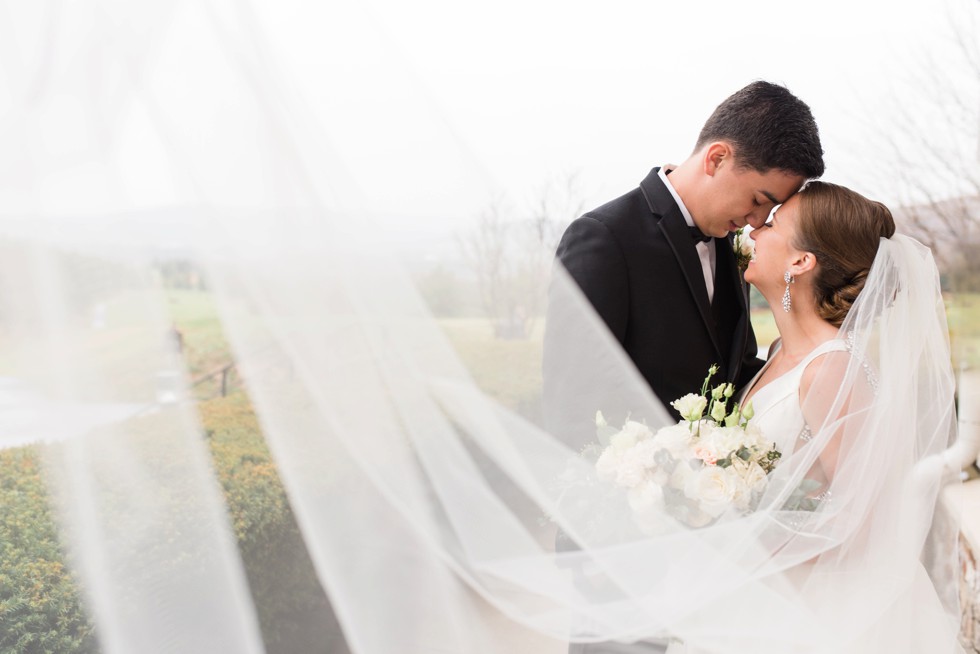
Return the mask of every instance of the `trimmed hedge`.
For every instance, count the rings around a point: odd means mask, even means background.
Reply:
[[[328,652],[338,654],[345,651],[339,629],[317,577],[247,396],[240,392],[224,398],[216,398],[200,405],[202,419],[225,496],[258,614],[268,652]],[[325,649],[327,642],[336,644]]]
[[[81,609],[77,587],[64,565],[58,543],[56,529],[50,515],[38,458],[33,448],[0,449],[0,578],[0,652],[16,652],[85,653],[98,651],[92,627]]]
[[[201,418],[222,488],[260,621],[267,652],[271,654],[322,651],[337,653],[345,651],[341,635],[316,575],[251,407],[244,392],[200,403]],[[0,652],[21,654],[40,652],[82,654],[98,652],[97,634],[81,608],[80,593],[63,559],[49,508],[37,452],[31,447],[0,450]]]

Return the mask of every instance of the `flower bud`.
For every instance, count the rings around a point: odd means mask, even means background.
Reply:
[[[726,416],[726,407],[725,403],[721,402],[715,402],[711,412],[711,417],[715,422],[720,423],[725,420]]]

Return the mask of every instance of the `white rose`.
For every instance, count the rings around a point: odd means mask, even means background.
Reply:
[[[738,254],[751,258],[754,258],[754,240],[744,233],[739,240],[739,250]]]
[[[737,486],[734,501],[735,505],[740,509],[744,510],[750,507],[751,502],[754,490],[764,485],[766,477],[765,471],[756,463],[752,462],[745,462],[737,458],[731,469],[735,471],[739,480]]]
[[[671,402],[671,406],[686,420],[693,422],[699,420],[702,416],[707,404],[706,399],[702,396],[691,393]]]
[[[706,466],[687,479],[684,491],[688,498],[698,501],[702,511],[714,517],[720,515],[732,502],[738,489],[738,478],[735,472],[715,466]]]

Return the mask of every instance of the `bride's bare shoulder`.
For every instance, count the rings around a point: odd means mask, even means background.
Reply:
[[[835,395],[844,387],[849,368],[852,362],[851,354],[842,345],[820,353],[811,360],[805,367],[800,379],[800,397],[802,401],[812,394],[824,395],[828,394]]]

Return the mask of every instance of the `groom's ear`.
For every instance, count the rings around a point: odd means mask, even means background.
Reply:
[[[721,141],[711,143],[705,148],[703,158],[703,173],[713,177],[719,169],[725,166],[729,166],[733,164],[733,151],[731,147],[728,143]]]

